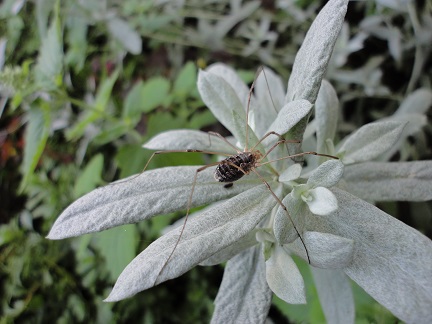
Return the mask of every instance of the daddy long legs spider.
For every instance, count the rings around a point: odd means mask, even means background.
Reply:
[[[332,158],[337,158],[332,156],[315,152],[303,152],[284,156],[273,160],[269,159],[269,155],[282,144],[291,143],[299,143],[299,141],[286,140],[282,135],[274,131],[270,131],[263,135],[253,146],[249,146],[249,115],[251,103],[251,98],[256,80],[256,78],[249,90],[245,112],[246,113],[245,124],[245,141],[244,148],[240,149],[232,144],[220,134],[215,132],[208,132],[209,140],[209,147],[211,147],[211,138],[214,137],[218,138],[227,144],[234,152],[231,154],[208,150],[195,149],[173,150],[160,150],[153,153],[147,162],[142,172],[146,170],[149,164],[156,155],[171,153],[190,152],[195,152],[213,155],[225,156],[223,160],[216,162],[197,168],[192,180],[190,192],[188,198],[185,218],[177,239],[171,251],[156,277],[154,284],[155,286],[159,277],[169,262],[181,240],[183,234],[186,227],[198,178],[199,173],[211,167],[215,167],[214,176],[215,180],[225,184],[224,187],[227,189],[232,186],[234,182],[251,173],[255,174],[262,182],[266,187],[277,203],[283,210],[287,216],[302,244],[304,248],[308,264],[310,260],[308,249],[287,208],[279,197],[275,194],[266,178],[259,173],[256,169],[266,164],[275,176],[279,175],[275,169],[271,167],[271,163],[275,162],[307,155],[317,155]],[[269,144],[267,151],[263,151],[259,148],[269,136],[274,136],[278,138],[274,145]]]

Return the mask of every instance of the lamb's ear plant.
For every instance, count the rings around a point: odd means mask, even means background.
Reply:
[[[217,118],[234,136],[240,147],[247,141],[252,145],[267,132],[277,130],[287,139],[302,140],[313,106],[317,99],[315,118],[318,150],[324,153],[338,155],[339,161],[311,155],[305,168],[293,159],[286,159],[260,167],[259,172],[289,211],[292,223],[259,177],[250,175],[235,182],[233,187],[227,188],[213,179],[211,167],[199,173],[190,205],[188,201],[197,167],[172,167],[147,171],[138,176],[94,190],[76,201],[61,214],[48,235],[49,239],[60,239],[98,231],[128,223],[134,223],[161,214],[196,206],[209,205],[190,217],[183,230],[181,225],[166,233],[135,258],[124,270],[106,301],[118,301],[165,281],[179,276],[197,265],[211,265],[227,261],[221,286],[215,301],[214,323],[235,322],[260,323],[266,320],[273,293],[288,303],[300,304],[307,303],[303,278],[291,255],[295,254],[310,264],[326,319],[330,323],[353,323],[356,315],[349,277],[401,320],[411,323],[432,323],[432,242],[425,236],[362,199],[377,201],[390,199],[427,200],[432,198],[432,161],[393,163],[373,161],[395,145],[406,127],[406,122],[391,120],[366,125],[340,143],[333,143],[336,131],[334,95],[328,83],[322,80],[347,9],[348,0],[331,0],[324,7],[312,25],[296,58],[286,94],[280,91],[275,94],[273,102],[280,103],[275,110],[264,93],[269,89],[281,89],[281,79],[266,69],[268,85],[258,79],[250,103],[249,136],[246,140],[245,115],[249,90],[232,69],[220,64],[199,72],[198,86],[202,99]],[[209,141],[206,132],[179,130],[160,134],[150,140],[144,147],[159,150],[200,150],[232,152],[230,145],[216,137]],[[288,155],[285,147],[272,151],[271,160]],[[260,149],[268,150],[274,142],[263,141]],[[293,148],[299,153],[299,145],[293,144]]]

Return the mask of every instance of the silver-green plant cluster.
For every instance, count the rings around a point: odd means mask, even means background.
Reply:
[[[252,145],[268,131],[275,131],[288,139],[301,140],[320,152],[339,156],[339,161],[313,156],[307,158],[307,168],[291,159],[284,159],[262,167],[258,170],[283,202],[302,236],[310,257],[310,266],[327,322],[333,323],[354,323],[355,313],[350,278],[400,319],[409,323],[432,323],[432,240],[372,205],[375,201],[398,200],[424,201],[432,199],[432,162],[385,162],[386,153],[395,149],[407,135],[421,127],[422,123],[412,125],[397,114],[391,118],[366,125],[335,145],[338,103],[335,91],[323,77],[346,12],[348,0],[330,0],[322,10],[312,25],[296,58],[286,94],[280,78],[268,69],[257,80],[250,104],[248,140],[245,131],[245,112],[249,90],[233,70],[220,63],[199,72],[198,88],[205,104],[234,137],[232,141],[242,150],[247,142]],[[209,205],[190,217],[178,242],[182,226],[174,228],[154,242],[124,269],[106,301],[118,301],[170,279],[176,278],[197,265],[211,265],[227,262],[221,286],[215,302],[214,323],[236,322],[261,323],[265,321],[271,302],[272,292],[288,303],[299,304],[306,303],[305,285],[301,274],[291,255],[295,254],[308,262],[304,247],[286,214],[259,178],[249,174],[228,189],[213,179],[213,167],[199,173],[190,207]],[[62,213],[47,236],[51,239],[60,239],[103,230],[124,224],[135,223],[157,215],[186,209],[197,166],[182,166],[157,169],[93,191],[77,200]],[[144,147],[159,150],[206,150],[235,154],[226,142],[199,131],[178,130],[163,133],[151,139]],[[269,159],[277,159],[287,155],[285,146],[269,155]],[[274,142],[265,140],[259,147],[262,151],[268,150]],[[314,122],[305,128],[315,105]],[[299,145],[291,144],[290,151],[299,149]],[[430,92],[421,96],[430,101]],[[412,107],[412,113],[418,113],[418,108]],[[268,88],[272,89],[272,99],[268,94]]]

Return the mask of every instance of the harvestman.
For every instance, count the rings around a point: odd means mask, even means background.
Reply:
[[[178,153],[195,152],[207,154],[226,156],[226,158],[221,161],[209,164],[201,167],[196,170],[193,181],[187,204],[187,209],[184,221],[178,238],[170,254],[158,274],[155,280],[155,285],[160,275],[168,263],[176,249],[182,237],[187,221],[190,212],[193,194],[196,186],[197,177],[200,172],[210,167],[216,166],[214,176],[217,181],[225,183],[224,187],[227,188],[231,187],[235,181],[252,172],[263,182],[271,194],[284,211],[292,224],[304,247],[309,265],[310,263],[310,257],[305,243],[286,207],[278,196],[274,193],[269,184],[261,174],[255,169],[263,165],[286,159],[291,159],[299,156],[310,155],[315,155],[338,159],[338,158],[330,155],[313,152],[303,152],[268,161],[263,162],[272,151],[281,144],[288,143],[299,143],[299,141],[288,140],[284,139],[282,135],[272,131],[267,133],[253,146],[249,150],[248,145],[248,122],[251,97],[256,80],[255,79],[250,88],[248,98],[246,113],[246,138],[243,152],[233,145],[219,133],[213,132],[208,132],[210,144],[211,145],[210,137],[214,136],[219,138],[229,145],[237,153],[232,155],[224,153],[192,149],[156,151],[151,155],[142,172],[146,170],[150,162],[156,155],[170,153]],[[269,150],[265,153],[260,152],[256,147],[271,135],[277,136],[279,140],[271,146]],[[263,67],[261,69],[267,81]]]

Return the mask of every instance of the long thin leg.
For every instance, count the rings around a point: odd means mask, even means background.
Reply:
[[[254,167],[252,170],[263,182],[272,195],[276,200],[279,205],[280,205],[287,215],[302,243],[305,249],[307,258],[308,259],[308,263],[311,264],[311,263],[308,251],[304,241],[302,237],[296,227],[294,222],[291,217],[286,207],[273,191],[270,186],[268,182],[265,179],[265,178],[258,173]]]
[[[284,139],[282,135],[278,133],[274,132],[269,132],[265,134],[264,135],[251,149],[252,152],[262,141],[263,141],[268,137],[271,135],[276,135],[281,141],[283,140],[287,142],[288,143],[300,143],[300,141],[292,140],[288,140]]]
[[[283,143],[286,143],[286,140],[280,140],[274,144],[260,159],[260,161],[261,161],[266,158],[269,154],[270,153],[278,146]]]
[[[269,161],[263,163],[259,163],[257,166],[257,167],[278,161],[286,159],[292,159],[290,158],[306,155],[311,155],[322,156],[334,159],[339,159],[338,157],[330,155],[318,153],[316,152],[301,152],[303,153],[299,153],[287,156]]]
[[[225,142],[231,147],[238,153],[241,153],[241,151],[227,140],[227,139],[220,134],[216,132],[210,131],[208,132],[210,145],[211,147],[211,141],[210,136],[216,136],[218,137]]]
[[[187,205],[187,209],[184,221],[178,238],[172,250],[164,264],[160,270],[157,275],[154,283],[153,286],[155,286],[159,277],[163,271],[170,260],[176,249],[180,241],[186,226],[187,220],[190,212],[192,201],[194,190],[195,190],[198,173],[208,168],[219,164],[219,162],[217,162],[198,168],[195,173],[191,190],[188,200]]]
[[[177,153],[193,153],[191,152],[209,154],[227,156],[232,156],[229,154],[225,153],[208,151],[191,149],[187,149],[185,150],[175,150],[157,151],[153,152],[146,164],[141,172],[130,179],[110,184],[111,185],[117,185],[127,181],[131,181],[135,179],[141,175],[147,168],[152,160],[155,156],[160,154]]]

